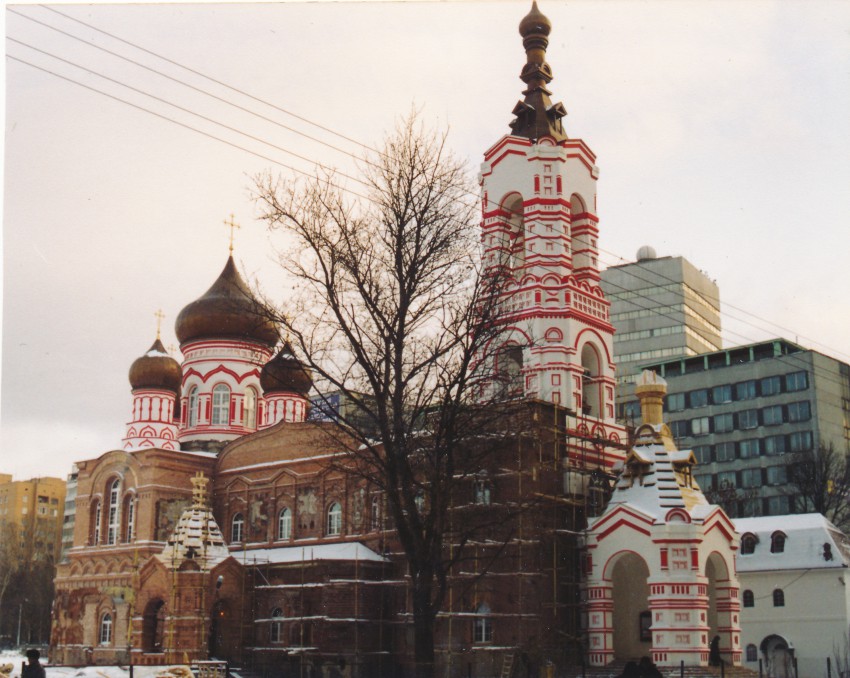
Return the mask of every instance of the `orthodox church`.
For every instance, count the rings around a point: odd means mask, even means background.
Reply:
[[[379,488],[345,469],[354,442],[336,422],[309,419],[312,378],[268,319],[230,258],[208,291],[183,309],[175,322],[182,363],[169,356],[159,339],[129,369],[133,411],[120,448],[79,463],[74,546],[58,569],[50,658],[56,663],[157,665],[220,658],[278,675],[408,675],[414,661],[410,577]],[[734,662],[739,655],[732,551],[737,547],[733,529],[717,507],[708,507],[690,473],[693,455],[675,452],[659,413],[637,432],[637,445],[629,450],[627,431],[614,421],[614,371],[609,304],[600,288],[597,256],[596,157],[582,140],[566,136],[563,105],[550,101],[552,70],[545,58],[551,24],[535,5],[519,26],[526,54],[523,99],[515,105],[511,130],[485,152],[481,170],[483,255],[486,265],[507,267],[511,279],[502,301],[502,333],[493,368],[508,376],[520,413],[504,424],[509,434],[451,508],[460,521],[482,513],[506,516],[490,537],[475,543],[473,556],[452,569],[435,634],[438,668],[444,675],[536,675],[543,664],[604,663],[649,653],[659,662],[707,662],[709,637],[720,633],[723,651]],[[643,560],[645,586],[624,605],[615,602],[634,561]],[[658,487],[656,508],[630,503],[636,487]],[[701,617],[679,618],[685,596],[699,595]],[[641,633],[640,645],[618,637],[622,634]]]

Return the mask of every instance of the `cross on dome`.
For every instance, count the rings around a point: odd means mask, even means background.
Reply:
[[[230,234],[229,251],[232,255],[234,248],[234,233],[236,229],[241,229],[241,226],[234,221],[234,215],[232,212],[228,220],[224,220],[223,222],[226,226],[230,228]]]

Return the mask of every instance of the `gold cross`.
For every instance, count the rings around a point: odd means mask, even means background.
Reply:
[[[231,255],[233,253],[234,231],[241,228],[234,220],[234,215],[235,214],[231,213],[229,220],[225,220],[223,223],[230,228],[230,240],[229,251]]]
[[[159,340],[161,337],[161,322],[165,316],[161,309],[159,309],[153,314],[157,319],[157,339]]]

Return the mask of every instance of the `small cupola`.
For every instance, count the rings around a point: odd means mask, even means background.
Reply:
[[[134,391],[141,389],[158,389],[170,391],[176,394],[179,390],[182,376],[179,363],[167,353],[159,337],[155,341],[145,354],[134,361],[129,369],[129,382]]]
[[[304,396],[308,394],[314,382],[308,371],[295,356],[290,344],[286,342],[282,348],[263,368],[261,374],[261,385],[265,394],[284,392],[294,393]]]

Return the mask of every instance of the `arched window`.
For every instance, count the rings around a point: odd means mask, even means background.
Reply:
[[[237,513],[233,515],[231,523],[231,543],[239,543],[243,541],[244,531],[244,518],[242,513]]]
[[[338,502],[334,502],[329,506],[327,514],[327,527],[326,534],[329,536],[341,535],[342,517],[342,507]]]
[[[518,279],[522,276],[525,264],[525,251],[523,201],[521,195],[515,194],[504,203],[503,208],[508,212],[507,219],[508,232],[505,247],[507,258],[507,266],[511,273]]]
[[[126,527],[125,540],[128,543],[133,541],[134,537],[135,511],[135,498],[133,494],[128,494],[125,499],[125,523]]]
[[[243,414],[243,424],[245,428],[251,429],[255,429],[257,424],[256,407],[257,395],[254,389],[250,387],[246,389],[244,397]]]
[[[770,553],[783,553],[785,549],[786,535],[780,531],[776,531],[771,537],[771,546]]]
[[[750,608],[754,607],[754,595],[752,590],[743,590],[743,606],[746,608]]]
[[[101,501],[97,498],[94,503],[94,507],[92,513],[92,523],[91,537],[93,545],[99,545],[101,538],[101,531],[102,509]]]
[[[477,608],[475,612],[475,618],[473,624],[473,643],[488,643],[492,642],[492,620],[490,616],[491,612],[489,606],[485,603],[481,603]]]
[[[414,502],[417,510],[421,515],[424,511],[426,502],[425,498],[424,493],[420,491],[415,495]]]
[[[371,503],[371,531],[380,531],[383,527],[382,521],[381,500],[380,495],[373,495]]]
[[[757,648],[755,644],[748,644],[746,647],[746,662],[754,662],[758,661],[758,653]]]
[[[270,626],[270,643],[279,643],[283,641],[282,626],[283,626],[282,621],[275,621],[284,617],[281,608],[275,608],[272,612],[271,616],[272,618],[272,622]]]
[[[100,625],[99,636],[99,645],[110,645],[112,641],[112,630],[113,622],[111,613],[107,612],[102,616]]]
[[[519,346],[508,346],[499,350],[497,357],[497,367],[498,375],[505,388],[506,394],[511,395],[522,394],[524,385],[522,373],[523,361],[523,349]]]
[[[120,479],[116,477],[110,484],[108,490],[108,507],[107,538],[107,545],[113,545],[117,543],[120,529],[120,513],[119,509]]]
[[[773,592],[773,603],[774,607],[785,607],[785,600],[784,591],[781,589],[775,589]]]
[[[754,553],[756,546],[757,541],[755,535],[748,533],[741,536],[741,551],[740,551],[742,555],[750,555]]]
[[[582,385],[582,408],[583,414],[598,418],[603,417],[602,406],[600,375],[600,356],[593,344],[585,343],[581,351],[581,361],[583,370]]]
[[[213,388],[212,405],[212,412],[211,425],[225,425],[229,424],[230,396],[230,390],[225,384],[219,384]]]
[[[290,511],[288,508],[284,508],[279,512],[278,523],[278,527],[277,540],[288,540],[291,538],[292,516]]]
[[[197,385],[190,390],[188,398],[188,426],[193,427],[197,425],[198,421],[199,406],[198,391]]]

